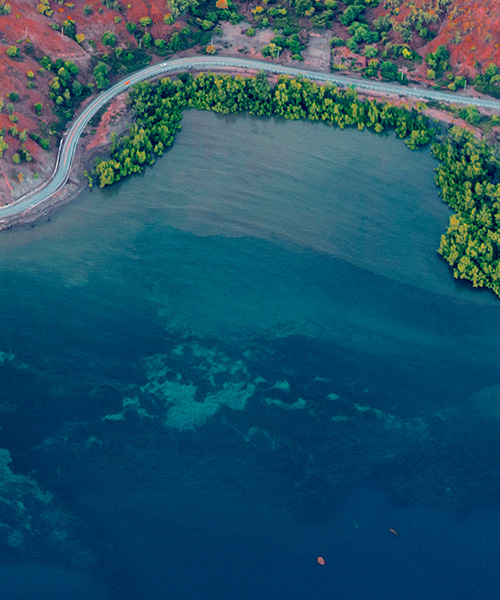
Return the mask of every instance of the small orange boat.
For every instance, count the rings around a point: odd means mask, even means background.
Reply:
[[[389,532],[390,532],[395,535],[398,536],[399,536],[399,534],[395,529],[391,528],[389,528]]]
[[[327,564],[326,563],[325,559],[321,556],[318,556],[316,559],[318,564],[323,566],[323,565]]]

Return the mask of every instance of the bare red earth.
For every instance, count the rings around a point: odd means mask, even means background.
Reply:
[[[12,156],[19,148],[20,142],[7,131],[14,124],[19,131],[26,129],[30,132],[42,133],[43,137],[47,138],[47,127],[42,126],[57,120],[52,111],[53,102],[49,97],[48,85],[55,73],[42,70],[30,51],[31,46],[37,54],[73,61],[80,70],[79,80],[87,83],[92,81],[91,58],[96,52],[89,43],[92,39],[96,44],[98,53],[110,50],[101,43],[103,32],[110,31],[116,35],[117,46],[126,47],[127,43],[136,44],[135,40],[125,27],[128,20],[137,23],[141,17],[150,17],[153,22],[149,29],[155,38],[168,39],[174,26],[165,25],[162,18],[169,12],[166,0],[119,0],[120,10],[109,9],[97,0],[74,0],[72,7],[49,0],[49,6],[54,12],[49,18],[37,11],[37,0],[7,0],[11,7],[10,15],[0,15],[0,96],[4,101],[4,108],[0,115],[0,127],[6,127],[5,139],[9,147],[0,160],[0,171],[10,177],[11,186],[6,185],[5,177],[0,178],[0,204],[12,200],[12,187],[15,193],[19,191],[18,173],[22,173],[25,182],[45,163],[50,163],[57,142],[51,140],[51,154],[30,139],[24,144],[33,156],[33,163],[17,165],[12,164]],[[84,34],[85,40],[80,44],[63,33],[63,24],[66,19],[72,20],[78,33]],[[14,103],[14,115],[18,119],[15,124],[10,120],[6,110],[8,95],[11,91],[19,94],[19,101]],[[5,54],[8,46],[17,46],[21,57],[12,59]],[[84,15],[84,5],[90,5],[93,11],[90,15]],[[42,104],[42,114],[38,116],[33,105]],[[35,76],[32,80],[26,75],[30,70]],[[30,80],[36,86],[32,89],[27,87]],[[57,31],[50,24],[59,26],[61,30]]]
[[[450,62],[456,69],[458,73],[474,77],[476,73],[475,65],[477,60],[482,71],[491,62],[500,66],[500,0],[454,0],[440,12],[438,0],[414,0],[404,2],[398,7],[390,7],[391,2],[386,0],[375,10],[375,16],[386,15],[401,23],[407,19],[411,12],[425,11],[430,14],[437,14],[438,22],[428,27],[437,34],[433,40],[423,45],[419,37],[415,36],[411,46],[424,56],[429,52],[434,52],[439,45],[445,45],[450,53]]]

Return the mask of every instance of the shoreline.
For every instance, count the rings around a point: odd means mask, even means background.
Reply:
[[[42,220],[51,221],[51,216],[54,212],[70,203],[74,200],[84,191],[88,188],[88,183],[83,173],[93,163],[100,153],[105,153],[107,148],[111,145],[107,142],[89,151],[84,147],[79,145],[75,158],[73,162],[70,174],[64,186],[44,202],[31,209],[4,219],[0,224],[0,232],[12,229],[19,226],[28,225],[33,227]],[[83,156],[86,152],[88,156]]]
[[[81,193],[89,187],[88,182],[83,174],[85,170],[91,172],[97,157],[107,155],[112,142],[109,138],[112,132],[109,121],[110,114],[113,119],[113,104],[115,100],[127,97],[121,93],[108,106],[97,126],[98,130],[106,119],[107,132],[99,131],[94,135],[104,136],[106,141],[92,145],[94,140],[90,139],[86,144],[81,143],[88,137],[88,131],[85,130],[77,145],[67,180],[63,187],[35,207],[0,220],[0,231],[8,230],[18,226],[29,225],[33,227],[44,218],[49,222],[52,212],[70,203]],[[481,130],[451,115],[446,111],[435,108],[427,107],[427,102],[406,96],[402,93],[383,93],[377,90],[365,90],[361,89],[356,91],[361,101],[375,100],[397,105],[406,104],[410,107],[417,104],[425,104],[426,108],[421,112],[444,125],[455,125],[469,131],[477,138],[481,140]],[[258,73],[258,69],[231,67],[227,66],[221,73],[237,76],[251,77]],[[133,122],[128,113],[124,118],[119,118],[119,126],[115,128],[118,137],[127,131],[129,126]],[[187,69],[182,69],[166,74],[158,74],[147,80],[153,82],[164,77],[176,77],[177,73]],[[276,73],[268,73],[267,78],[271,84],[275,84],[280,74]],[[211,69],[193,69],[189,71],[196,75]],[[34,190],[40,189],[46,182]],[[406,91],[402,87],[401,92]]]

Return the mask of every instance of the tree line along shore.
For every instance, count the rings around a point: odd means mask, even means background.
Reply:
[[[101,188],[150,166],[174,143],[176,134],[181,129],[182,111],[187,108],[234,114],[242,112],[265,117],[278,116],[293,120],[304,119],[323,122],[340,128],[353,127],[372,130],[378,134],[391,129],[413,151],[430,144],[432,154],[441,162],[436,170],[435,180],[443,200],[454,210],[448,229],[441,239],[439,252],[452,268],[456,278],[469,280],[474,287],[486,287],[500,296],[500,176],[499,162],[491,147],[475,138],[472,134],[456,126],[447,131],[415,107],[401,106],[374,100],[361,101],[354,89],[341,89],[331,84],[319,85],[306,79],[280,76],[274,85],[270,84],[263,73],[248,77],[202,73],[195,77],[184,72],[175,81],[165,77],[155,84],[144,82],[134,86],[130,93],[129,100],[135,116],[128,135],[113,140],[109,159],[97,158],[93,173],[88,176],[90,186],[96,180]]]

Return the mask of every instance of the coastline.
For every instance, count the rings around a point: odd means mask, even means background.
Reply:
[[[63,187],[44,202],[29,210],[9,217],[5,217],[0,223],[0,231],[8,230],[18,226],[27,225],[35,226],[37,222],[43,220],[50,221],[50,215],[56,210],[70,203],[82,192],[88,188],[88,182],[82,173],[93,165],[95,158],[101,154],[105,153],[111,143],[107,142],[87,152],[87,147],[79,144],[72,166],[70,174],[67,181]]]
[[[87,125],[78,145],[72,162],[70,174],[64,186],[44,202],[27,211],[0,220],[0,232],[22,225],[30,225],[34,227],[36,223],[44,219],[50,222],[50,215],[55,211],[76,199],[80,193],[88,189],[88,181],[84,175],[84,171],[91,172],[94,166],[95,159],[101,156],[106,156],[111,145],[111,133],[115,133],[119,136],[126,132],[131,122],[131,113],[126,110],[124,116],[120,111],[118,114],[119,118],[116,125],[111,124],[113,117],[117,116],[115,103],[124,106],[125,95],[119,95],[109,104],[102,116],[94,134],[89,136],[91,126]],[[51,163],[55,166],[56,160]],[[52,171],[47,179],[52,176]]]
[[[0,232],[21,225],[28,225],[35,226],[36,222],[42,219],[50,220],[50,214],[55,210],[71,202],[83,191],[88,188],[88,182],[83,174],[85,170],[91,173],[95,160],[99,156],[106,156],[111,145],[111,133],[115,133],[119,136],[126,132],[132,121],[130,111],[122,118],[121,111],[117,111],[113,104],[118,101],[125,105],[126,92],[115,97],[102,115],[94,137],[83,143],[89,136],[89,130],[90,124],[86,125],[84,132],[76,148],[67,180],[64,186],[47,199],[38,205],[23,212],[10,216],[4,217],[0,222]],[[452,116],[446,111],[435,108],[427,107],[427,102],[408,96],[404,96],[405,88],[401,87],[401,93],[384,93],[377,90],[366,90],[362,88],[356,91],[361,101],[377,100],[395,105],[411,105],[426,104],[422,112],[442,124],[449,125],[456,125],[468,131],[481,140],[482,134],[480,129],[472,126],[463,120]],[[252,77],[259,71],[255,69],[228,66],[220,73],[235,76]],[[153,82],[165,77],[174,77],[185,68],[165,74],[157,74],[147,80]],[[267,73],[267,79],[274,85],[277,81],[280,73]],[[205,69],[191,68],[191,72],[195,75],[211,70]],[[118,126],[111,127],[110,122],[118,115]],[[98,97],[97,95],[84,104],[81,109]],[[100,129],[104,123],[104,130]],[[34,189],[40,189],[41,185]],[[51,178],[52,172],[47,180]]]

